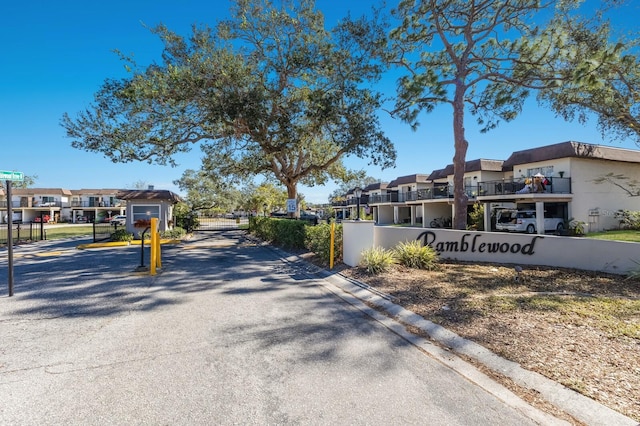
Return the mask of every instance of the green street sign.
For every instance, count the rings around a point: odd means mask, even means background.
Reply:
[[[22,181],[24,180],[24,173],[22,172],[10,171],[0,171],[0,180]]]

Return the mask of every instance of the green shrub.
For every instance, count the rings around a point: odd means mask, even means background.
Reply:
[[[620,229],[640,230],[640,211],[618,210],[615,214],[615,218],[619,221]]]
[[[196,212],[191,210],[187,204],[181,202],[177,204],[174,208],[173,212],[175,219],[175,226],[185,229],[187,233],[190,233],[199,226],[199,220]]]
[[[307,227],[306,230],[305,244],[306,248],[315,253],[323,263],[328,264],[330,263],[330,250],[331,246],[330,242],[331,224],[320,224],[316,226]],[[334,261],[337,263],[342,262],[342,225],[335,225],[334,252]]]
[[[419,241],[415,240],[414,241],[402,242],[395,247],[393,251],[398,263],[411,268],[420,269],[433,269],[438,260],[438,254],[436,250],[429,246],[423,246]]]
[[[255,217],[250,219],[250,232],[262,240],[268,241],[272,244],[286,248],[295,249],[305,249],[305,237],[308,226],[306,221],[260,217]]]
[[[177,226],[173,228],[174,229],[164,231],[160,233],[161,238],[170,239],[180,239],[186,235],[187,234],[186,230],[180,227]]]
[[[476,202],[474,203],[470,212],[469,213],[470,224],[471,224],[470,228],[479,231],[484,231],[484,204]]]
[[[362,258],[359,265],[364,268],[371,274],[378,274],[389,270],[396,262],[394,251],[385,249],[380,247],[374,247],[362,252]]]
[[[125,229],[119,229],[117,230],[111,234],[111,241],[132,241],[134,237],[132,233],[129,232]]]
[[[570,218],[568,222],[569,232],[570,235],[575,236],[581,236],[585,234],[585,231],[586,223],[582,221],[577,220],[573,218]]]

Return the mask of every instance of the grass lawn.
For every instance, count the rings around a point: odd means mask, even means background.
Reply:
[[[90,224],[86,225],[74,225],[64,226],[58,227],[46,228],[46,235],[48,240],[60,239],[78,236],[91,235],[93,234],[93,226]]]
[[[611,231],[596,232],[587,234],[586,237],[590,238],[606,240],[610,240],[630,242],[640,242],[640,231],[634,230],[609,230]]]

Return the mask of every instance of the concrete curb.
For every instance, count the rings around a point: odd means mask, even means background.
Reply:
[[[463,338],[452,332],[398,305],[369,289],[367,285],[348,278],[339,273],[335,273],[316,267],[316,275],[335,287],[338,292],[327,286],[329,290],[386,326],[397,334],[434,357],[470,380],[542,424],[567,424],[532,407],[510,391],[458,357],[453,357],[447,350],[470,357],[488,368],[509,378],[522,387],[537,391],[547,401],[588,425],[601,425],[640,426],[638,422],[591,399],[539,374],[522,368],[519,364],[500,357],[479,344]],[[436,346],[425,339],[408,332],[402,324],[419,328],[442,347]],[[310,263],[298,256],[289,254],[277,248],[274,248],[284,260],[293,263]],[[372,305],[386,313],[385,315],[367,305]]]

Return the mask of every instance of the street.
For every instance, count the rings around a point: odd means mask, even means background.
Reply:
[[[73,244],[44,250],[35,244],[15,248],[15,297],[8,298],[4,287],[0,291],[0,424],[257,424],[298,424],[303,425],[372,424],[523,425],[539,423],[431,357],[327,289],[325,280],[306,274],[302,266],[283,261],[276,251],[244,239],[240,230],[223,233],[204,233],[181,245],[162,247],[162,271],[154,277],[139,271],[140,247],[128,247],[94,250],[75,250]],[[5,286],[7,271],[6,250],[0,252],[0,285]]]

